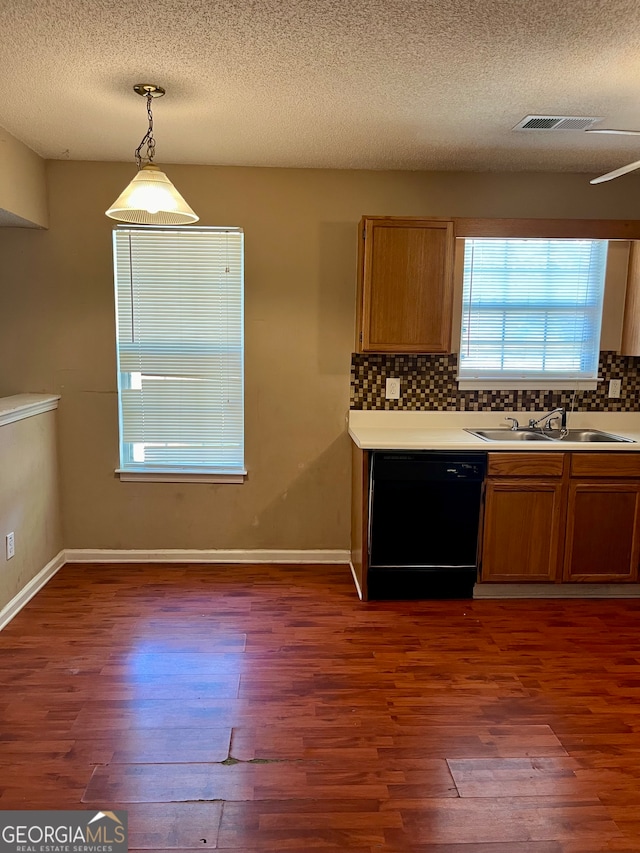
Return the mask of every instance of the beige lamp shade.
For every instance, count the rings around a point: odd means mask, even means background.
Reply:
[[[144,225],[186,225],[196,222],[199,218],[187,203],[165,174],[154,164],[148,163],[141,168],[115,202],[106,212],[106,216],[119,221]]]

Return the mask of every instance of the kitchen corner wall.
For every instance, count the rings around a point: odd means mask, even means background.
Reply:
[[[46,178],[45,174],[45,161],[33,151],[0,126],[0,226],[46,228],[48,224]]]
[[[346,428],[351,357],[354,347],[358,223],[362,215],[640,219],[640,174],[593,187],[587,175],[551,174],[322,170],[166,165],[168,175],[201,218],[199,226],[232,225],[244,227],[246,258],[246,481],[243,485],[148,483],[121,483],[114,472],[119,462],[111,222],[103,212],[136,172],[133,163],[49,161],[46,166],[50,229],[0,228],[0,397],[31,391],[61,394],[58,419],[64,547],[71,549],[347,549],[350,536],[350,442]],[[405,362],[407,369],[424,375],[424,364]],[[447,365],[449,380],[455,367]]]
[[[0,532],[2,552],[0,556],[0,611],[38,575],[59,553],[63,546],[60,506],[57,446],[57,411],[49,411],[0,426]],[[5,561],[5,534],[15,532],[15,557]]]
[[[577,411],[605,411],[628,412],[640,411],[640,358],[619,355],[614,352],[600,352],[599,375],[601,381],[593,391],[554,391],[537,390],[523,391],[486,390],[480,391],[459,391],[456,380],[458,354],[417,356],[410,355],[353,354],[351,372],[351,408],[372,410],[439,411],[465,410],[470,411],[544,411],[560,406]],[[389,376],[401,379],[401,398],[397,400],[385,400],[385,381]],[[609,379],[621,379],[621,394],[619,399],[608,398],[608,383]]]

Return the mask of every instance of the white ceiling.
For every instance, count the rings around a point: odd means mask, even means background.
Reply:
[[[608,171],[640,157],[640,137],[606,136],[579,131],[515,132],[510,129],[527,114],[603,116],[602,126],[640,129],[640,3],[636,0],[294,0],[154,0],[148,3],[128,3],[123,0],[4,0],[0,5],[0,66],[3,82],[0,104],[0,125],[45,158],[128,161],[147,128],[145,102],[132,90],[133,83],[148,82],[165,86],[168,95],[154,103],[156,162],[297,167],[393,169]]]

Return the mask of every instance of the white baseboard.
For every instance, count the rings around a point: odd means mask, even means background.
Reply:
[[[21,590],[0,611],[0,630],[2,630],[57,572],[65,564],[65,552],[61,551]]]
[[[12,620],[36,593],[40,591],[65,563],[136,563],[155,562],[169,564],[202,563],[220,564],[229,563],[240,564],[244,563],[273,564],[308,564],[345,565],[349,563],[350,554],[349,550],[331,550],[327,549],[309,550],[206,550],[186,549],[162,550],[71,549],[65,549],[53,558],[0,612],[0,631]]]
[[[349,550],[254,550],[236,549],[222,550],[172,549],[142,550],[96,549],[66,549],[64,552],[65,560],[70,563],[141,563],[148,562],[171,563],[230,563],[239,564],[244,563],[281,564],[348,564],[350,557]]]

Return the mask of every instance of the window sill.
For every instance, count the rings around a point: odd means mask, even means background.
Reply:
[[[116,469],[116,474],[122,482],[130,482],[199,483],[242,484],[246,479],[246,471],[235,473],[225,473],[212,471],[182,470],[146,470]]]
[[[457,377],[458,389],[462,391],[475,390],[491,391],[496,390],[511,390],[516,391],[520,390],[557,391],[585,391],[597,389],[598,380],[549,380],[539,379],[535,380],[513,379],[508,380],[502,379],[461,379]]]

